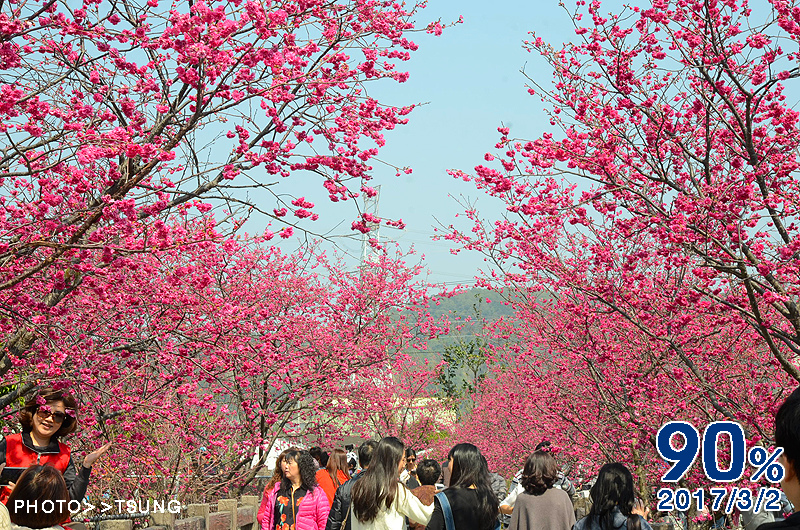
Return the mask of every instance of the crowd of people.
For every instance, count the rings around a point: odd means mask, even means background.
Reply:
[[[612,462],[601,466],[589,492],[590,506],[587,514],[578,519],[573,504],[577,496],[575,487],[558,467],[551,442],[544,441],[536,447],[512,482],[511,491],[506,494],[505,481],[495,473],[490,473],[486,460],[475,445],[463,442],[454,446],[443,464],[431,459],[417,460],[417,452],[393,436],[366,442],[358,449],[358,463],[343,457],[345,450],[335,450],[329,458],[317,447],[308,452],[294,447],[280,455],[272,481],[265,489],[258,520],[262,530],[501,530],[650,530],[651,511],[645,502],[637,497],[632,473],[624,463]],[[800,389],[796,389],[783,403],[776,414],[775,445],[785,448],[780,460],[786,472],[781,484],[787,498],[795,507],[800,505]],[[742,517],[744,530],[800,530],[799,512],[780,517],[765,513],[758,517]],[[286,480],[295,474],[286,463],[289,454],[294,459],[303,458],[309,468],[314,467],[317,483]],[[655,515],[673,525],[674,530],[687,530],[687,520],[668,513]],[[330,504],[320,503],[312,493],[315,487],[324,490]],[[343,481],[343,461],[347,462],[351,477]],[[285,506],[298,507],[286,518]],[[311,494],[306,504],[298,499]]]
[[[329,454],[319,449],[289,448],[278,456],[272,478],[264,489],[257,517],[259,530],[497,530],[505,526],[509,530],[651,530],[649,508],[635,496],[634,479],[629,469],[621,462],[602,465],[589,492],[591,506],[587,514],[577,520],[573,503],[577,491],[559,468],[550,442],[541,442],[526,460],[507,493],[504,479],[491,471],[477,446],[467,442],[455,445],[442,463],[429,459],[417,460],[418,453],[394,436],[379,440],[363,442],[356,453],[337,448]],[[75,404],[69,397],[45,388],[20,412],[22,434],[7,436],[0,444],[0,466],[22,470],[21,474],[0,491],[0,530],[61,530],[69,520],[70,503],[84,496],[92,464],[108,449],[107,444],[84,458],[81,469],[74,465],[67,446],[59,438],[76,428]],[[800,506],[800,387],[786,399],[776,414],[775,443],[784,450],[779,459],[786,472],[780,486],[793,506]],[[744,530],[800,530],[800,511],[776,521],[764,516],[743,519]],[[684,524],[672,517],[674,530],[685,530]]]
[[[345,481],[341,475],[341,464],[334,462],[346,453],[341,450],[334,451],[327,460],[318,450],[306,451],[293,447],[281,453],[277,460],[273,478],[265,488],[257,518],[261,530],[454,530],[498,530],[504,525],[511,530],[598,530],[625,528],[632,530],[649,530],[646,509],[642,503],[635,502],[633,477],[624,465],[616,463],[603,466],[592,490],[592,509],[588,516],[576,521],[573,505],[574,488],[561,473],[547,442],[529,456],[510,494],[505,495],[505,480],[500,490],[479,448],[469,443],[460,443],[452,448],[443,464],[431,459],[416,460],[417,453],[394,437],[386,437],[378,441],[367,441],[358,448],[358,469]],[[503,524],[503,513],[511,517]]]

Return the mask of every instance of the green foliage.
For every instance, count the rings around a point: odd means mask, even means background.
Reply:
[[[447,317],[451,323],[450,334],[428,340],[427,349],[408,353],[421,362],[443,363],[435,381],[438,396],[441,400],[452,404],[452,410],[460,417],[472,409],[474,405],[473,396],[489,372],[489,367],[496,362],[493,358],[491,346],[495,343],[486,339],[484,331],[486,326],[502,318],[509,319],[514,313],[504,293],[476,288],[451,297],[438,299],[437,305],[430,307],[430,313],[434,318]]]
[[[430,430],[425,436],[423,440],[426,446],[431,446],[443,441],[451,438],[452,434],[446,431],[442,430]]]
[[[16,414],[5,415],[7,412],[16,410],[24,406],[24,397],[21,396],[12,401],[0,410],[1,415],[0,418],[0,430],[10,426],[16,425]],[[0,401],[4,397],[16,392],[21,386],[19,383],[0,385]]]
[[[476,288],[451,297],[438,299],[438,304],[430,308],[431,315],[437,318],[443,315],[459,318],[473,318],[476,313],[476,305],[479,309],[481,317],[487,321],[493,321],[505,316],[510,316],[514,314],[513,309],[505,303],[503,296],[497,292],[484,289]]]
[[[457,342],[444,346],[443,359],[446,365],[439,374],[438,380],[442,393],[450,399],[461,400],[468,398],[477,390],[487,373],[487,342],[481,337],[477,336],[467,342],[460,338]]]
[[[493,320],[501,317],[496,310],[490,309],[497,306],[508,307],[499,303],[493,305],[487,294],[496,294],[485,290],[475,289],[466,294],[471,296],[461,295],[458,300],[451,299],[451,307],[459,307],[451,312],[457,335],[452,337],[443,345],[442,356],[443,365],[437,379],[440,395],[454,404],[454,409],[460,416],[471,410],[474,405],[473,395],[477,392],[488,372],[490,360],[490,351],[489,344],[483,335],[483,329],[487,320]],[[495,315],[494,319],[486,318],[489,311]],[[467,300],[472,303],[467,307]]]

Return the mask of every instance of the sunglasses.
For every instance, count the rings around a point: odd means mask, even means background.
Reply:
[[[38,408],[36,413],[38,417],[42,420],[52,417],[54,423],[59,424],[63,423],[66,418],[68,417],[66,413],[59,411],[53,411],[49,406],[43,405]]]
[[[416,458],[414,457],[409,457],[405,460],[407,460],[407,462],[415,462],[416,460]]]

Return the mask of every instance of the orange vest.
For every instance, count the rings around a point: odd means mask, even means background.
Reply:
[[[323,490],[328,498],[329,506],[332,506],[332,504],[335,492],[338,487],[333,481],[328,471],[324,468],[317,471],[316,476],[319,485]],[[349,477],[339,469],[337,476],[340,485],[347,481]]]
[[[22,434],[13,434],[5,437],[6,445],[6,466],[11,467],[28,467],[35,464],[50,465],[59,470],[63,475],[70,463],[70,450],[68,446],[60,442],[56,442],[58,446],[58,451],[51,450],[44,452],[37,452],[23,442]],[[5,504],[10,493],[8,487],[3,487],[0,491],[0,502]],[[54,446],[52,441],[49,448]]]

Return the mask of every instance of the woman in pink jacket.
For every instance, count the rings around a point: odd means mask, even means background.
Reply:
[[[268,499],[273,492],[274,487],[282,481],[284,477],[283,472],[283,465],[286,454],[290,451],[299,451],[302,449],[295,447],[291,447],[279,454],[276,460],[276,463],[273,475],[268,484],[266,485],[262,494],[262,498],[257,515],[258,529],[260,530],[266,509],[266,504]]]
[[[263,517],[261,523],[261,530],[324,530],[330,508],[327,497],[322,488],[318,486],[315,475],[316,471],[313,458],[307,451],[290,450],[285,453],[283,464],[283,478],[265,497]]]

